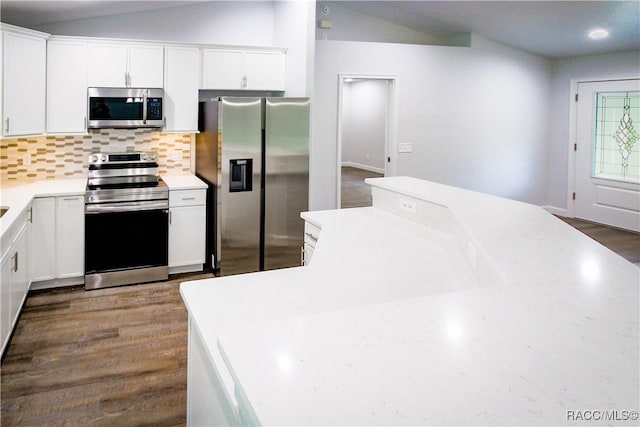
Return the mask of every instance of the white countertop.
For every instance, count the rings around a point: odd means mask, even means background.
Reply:
[[[87,178],[62,179],[46,180],[26,183],[9,183],[3,182],[3,186],[0,190],[0,206],[5,207],[9,207],[9,209],[0,219],[0,236],[9,229],[18,216],[31,202],[36,197],[48,197],[63,196],[84,195],[86,190]],[[193,175],[164,175],[160,178],[164,180],[170,190],[206,188],[206,184]]]
[[[194,175],[163,175],[162,178],[168,186],[170,190],[197,189],[207,188],[206,184]]]
[[[24,209],[30,204],[34,197],[67,196],[84,195],[86,187],[87,178],[75,178],[71,179],[66,179],[46,180],[28,183],[3,186],[0,190],[0,206],[10,208],[0,219],[0,237],[7,230],[8,230]]]
[[[246,418],[265,425],[310,425],[573,424],[566,411],[639,410],[639,355],[640,269],[538,207],[490,196],[408,178],[387,178],[370,182],[377,187],[397,191],[417,200],[431,200],[445,210],[444,225],[425,226],[379,207],[305,213],[305,219],[323,227],[310,266],[182,283],[181,292],[193,323],[204,342],[212,362],[223,369],[228,388],[234,389]],[[474,267],[457,233],[467,236],[479,263]],[[637,420],[621,420],[618,424],[637,425]]]

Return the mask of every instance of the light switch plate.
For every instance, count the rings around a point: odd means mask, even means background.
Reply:
[[[399,153],[411,153],[412,151],[412,143],[408,142],[409,143],[399,143]]]

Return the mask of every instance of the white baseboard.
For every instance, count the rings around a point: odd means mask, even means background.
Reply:
[[[377,168],[372,166],[366,165],[361,164],[353,162],[342,162],[341,165],[343,167],[351,167],[359,169],[365,170],[376,173],[384,174],[384,169],[382,168]]]
[[[168,272],[168,274],[175,274],[184,273],[195,272],[199,272],[203,271],[203,264],[199,263],[201,264],[197,264],[181,266],[169,267]]]
[[[548,206],[540,206],[544,209],[550,213],[556,215],[564,217],[568,217],[568,213],[567,209],[560,208],[546,205]]]
[[[31,282],[28,290],[38,290],[78,285],[84,285],[84,276],[80,276],[78,277],[74,277],[48,280],[35,282]]]

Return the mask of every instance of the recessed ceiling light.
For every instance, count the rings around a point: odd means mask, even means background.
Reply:
[[[599,39],[603,39],[609,36],[609,32],[607,30],[603,29],[594,29],[588,33],[588,37],[595,40]]]

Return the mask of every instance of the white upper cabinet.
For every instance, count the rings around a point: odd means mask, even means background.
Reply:
[[[237,50],[209,49],[203,50],[203,56],[202,89],[242,89],[242,80],[244,76],[243,58],[244,52]]]
[[[164,51],[163,46],[147,46],[123,44],[90,43],[88,49],[88,87],[128,87],[163,88],[163,79]]]
[[[3,39],[2,68],[3,107],[2,116],[2,135],[6,137],[24,135],[41,134],[45,132],[46,67],[46,35],[41,36],[35,32],[29,32],[13,31],[10,26],[2,26]]]
[[[127,80],[127,47],[119,45],[89,45],[88,52],[88,87],[125,87]]]
[[[128,59],[129,87],[154,88],[163,88],[163,82],[164,50],[161,46],[144,47],[134,46],[129,48]]]
[[[258,51],[219,49],[203,49],[202,89],[253,90],[285,91],[286,54],[280,50],[262,50]]]
[[[87,100],[87,43],[80,41],[61,41],[49,40],[47,47],[47,114],[46,129],[47,133],[82,133],[86,131]]]
[[[166,119],[165,131],[182,131],[193,132],[198,130],[198,96],[200,69],[200,49],[190,47],[178,47],[166,46],[165,51],[165,76],[164,87],[165,91],[164,108]]]
[[[286,55],[281,52],[259,51],[246,51],[244,57],[245,61],[246,85],[245,89],[250,90],[272,90],[285,91],[285,85]]]

